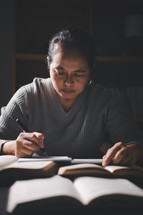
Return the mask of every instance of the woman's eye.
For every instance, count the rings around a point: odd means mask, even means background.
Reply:
[[[56,74],[60,76],[64,76],[66,74],[64,72],[55,70]]]
[[[82,74],[75,73],[75,77],[82,77]]]

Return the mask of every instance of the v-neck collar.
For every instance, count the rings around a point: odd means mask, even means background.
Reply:
[[[59,99],[56,93],[52,83],[50,78],[50,88],[52,92],[52,96],[51,97],[52,101],[55,106],[55,107],[59,113],[60,115],[61,113],[63,117],[70,117],[71,115],[71,118],[73,114],[79,110],[83,103],[83,101],[85,97],[85,96],[87,93],[87,89],[89,85],[89,83],[82,92],[83,93],[79,94],[77,98],[76,99],[76,100],[73,105],[68,112],[66,112],[61,104]]]

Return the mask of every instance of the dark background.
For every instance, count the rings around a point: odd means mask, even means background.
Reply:
[[[47,77],[48,75],[46,63],[46,57],[49,41],[53,35],[63,28],[69,26],[76,26],[87,30],[93,34],[96,39],[96,54],[97,52],[95,74],[96,82],[111,88],[118,87],[122,88],[125,87],[143,86],[143,80],[142,76],[143,70],[143,7],[143,1],[135,0],[70,0],[1,0],[0,3],[0,107],[5,106],[13,94],[19,87],[32,81],[34,77]],[[134,21],[137,15],[141,15],[141,24],[137,23],[134,28],[134,23],[131,23],[132,33],[129,29],[128,17],[132,16]]]

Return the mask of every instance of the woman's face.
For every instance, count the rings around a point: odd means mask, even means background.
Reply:
[[[53,85],[54,88],[61,102],[62,101],[63,102],[67,100],[70,100],[74,102],[79,94],[83,91],[89,80],[89,72],[90,74],[88,63],[84,57],[76,50],[75,49],[61,48],[60,44],[55,44],[53,54],[53,59],[50,65],[50,75]]]

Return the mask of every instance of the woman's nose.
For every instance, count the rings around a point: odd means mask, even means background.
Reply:
[[[73,75],[66,75],[64,80],[64,84],[65,83],[68,85],[70,85],[74,83]]]

